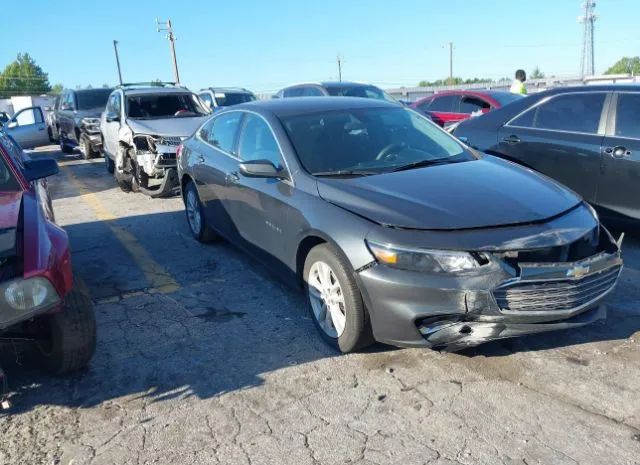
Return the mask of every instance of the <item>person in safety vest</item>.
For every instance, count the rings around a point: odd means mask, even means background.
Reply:
[[[526,74],[524,70],[520,69],[515,72],[515,79],[510,89],[510,93],[521,94],[527,95],[527,91],[524,83],[526,80]]]

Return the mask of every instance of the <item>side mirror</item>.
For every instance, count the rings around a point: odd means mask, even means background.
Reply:
[[[106,122],[118,122],[120,121],[120,117],[118,114],[112,113],[107,113],[105,117]]]
[[[25,177],[29,182],[55,175],[59,172],[58,164],[54,158],[41,158],[39,159],[24,160],[24,171]]]
[[[280,179],[287,178],[284,170],[276,168],[272,162],[268,160],[251,160],[253,161],[240,162],[239,167],[240,173],[247,177],[262,178],[273,178]]]

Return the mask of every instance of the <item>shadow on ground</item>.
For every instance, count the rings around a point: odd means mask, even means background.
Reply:
[[[306,300],[302,295],[272,279],[262,266],[227,244],[201,245],[190,237],[182,211],[125,218],[110,222],[81,223],[68,227],[76,271],[83,276],[99,304],[95,306],[99,338],[96,356],[88,370],[64,378],[53,378],[41,374],[37,367],[28,368],[8,359],[6,367],[12,388],[16,391],[14,412],[25,411],[42,404],[88,407],[116,399],[145,399],[156,402],[189,397],[208,398],[229,392],[260,386],[269,373],[296,365],[308,364],[337,354],[322,342],[307,314]],[[463,352],[467,356],[504,356],[516,351],[536,351],[592,342],[626,339],[640,329],[640,313],[636,308],[640,299],[637,278],[640,267],[639,237],[628,237],[629,253],[625,255],[628,272],[610,298],[609,318],[606,323],[584,328],[491,343]],[[171,294],[159,294],[145,290],[150,285],[135,258],[114,236],[114,227],[128,231],[140,241],[151,258],[179,283],[180,288]],[[394,350],[381,345],[371,348],[371,352]]]

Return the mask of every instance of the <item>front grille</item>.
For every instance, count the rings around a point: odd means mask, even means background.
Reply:
[[[617,266],[578,280],[565,280],[526,282],[519,282],[493,290],[494,297],[501,310],[526,312],[531,311],[558,311],[575,309],[596,299],[611,289],[615,284],[621,267]]]
[[[160,154],[160,155],[157,160],[156,165],[159,167],[171,167],[176,166],[177,161],[176,154],[172,154],[164,153],[165,154]]]

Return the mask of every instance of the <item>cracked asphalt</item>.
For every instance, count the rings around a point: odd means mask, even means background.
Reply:
[[[492,343],[458,354],[377,346],[367,352],[342,356],[325,346],[308,316],[304,296],[272,279],[263,267],[227,244],[201,245],[190,237],[180,198],[156,199],[120,192],[100,158],[87,162],[49,148],[38,151],[59,158],[62,173],[49,181],[58,223],[69,232],[75,272],[83,277],[92,293],[98,324],[98,348],[93,362],[85,372],[54,379],[12,357],[3,362],[14,394],[12,410],[0,416],[0,464],[225,464],[236,465],[299,464],[485,464],[489,465],[578,464],[640,464],[640,236],[628,236],[624,245],[625,266],[619,286],[608,299],[608,322],[580,329]]]

